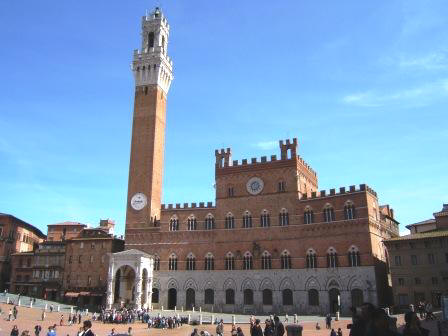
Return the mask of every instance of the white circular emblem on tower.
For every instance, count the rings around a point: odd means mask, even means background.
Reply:
[[[246,185],[247,190],[250,194],[255,195],[259,194],[263,189],[264,185],[264,183],[262,179],[258,177],[253,177],[249,179]]]
[[[142,193],[137,193],[133,195],[130,202],[131,206],[133,209],[138,211],[143,209],[147,204],[147,196]]]

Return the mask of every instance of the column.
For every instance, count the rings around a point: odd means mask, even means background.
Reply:
[[[136,304],[137,308],[141,308],[141,304],[142,288],[142,280],[141,269],[140,265],[139,265],[136,270],[135,285],[135,306]]]
[[[107,296],[106,300],[108,308],[109,309],[111,309],[114,301],[114,294],[113,290],[114,276],[114,261],[112,256],[110,262],[109,266],[107,284]]]
[[[149,277],[146,279],[143,280],[146,281],[145,286],[145,288],[143,292],[143,301],[142,303],[144,308],[148,308],[149,307],[148,305],[149,301],[148,297],[149,291],[149,286],[151,285],[151,281],[150,281]]]

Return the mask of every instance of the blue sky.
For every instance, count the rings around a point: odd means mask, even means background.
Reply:
[[[447,155],[448,131],[448,4],[446,0],[422,1],[405,0],[355,1],[239,1],[160,1],[172,28],[168,50],[174,62],[174,78],[168,98],[164,188],[163,198],[165,203],[214,201],[214,149],[232,146],[234,160],[279,153],[277,140],[298,137],[300,154],[318,173],[320,190],[365,183],[377,191],[381,205],[389,202],[402,226],[431,217],[448,200]],[[156,6],[156,1],[45,1],[3,1],[0,5],[0,164],[0,212],[10,213],[46,231],[47,224],[68,220],[97,224],[100,218],[111,218],[117,221],[119,233],[124,231],[133,95],[133,78],[129,67],[133,50],[140,47],[140,21],[146,10]]]

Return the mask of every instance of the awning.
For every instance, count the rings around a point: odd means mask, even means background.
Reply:
[[[77,297],[81,294],[80,293],[72,292],[67,292],[65,295],[65,296],[70,297]]]
[[[79,295],[82,296],[89,296],[90,294],[90,292],[80,292]]]

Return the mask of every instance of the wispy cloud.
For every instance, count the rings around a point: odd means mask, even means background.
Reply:
[[[418,106],[427,105],[437,99],[444,97],[448,97],[448,79],[444,79],[436,82],[426,84],[416,87],[408,89],[399,90],[389,93],[373,91],[360,92],[346,95],[342,98],[342,102],[346,104],[365,107],[377,107],[381,106],[408,103]]]
[[[274,149],[278,147],[278,141],[267,141],[263,142],[259,142],[253,145],[256,147],[263,150],[269,150]]]
[[[413,68],[411,69],[434,70],[439,70],[448,69],[448,57],[446,53],[440,52],[434,52],[423,56],[415,57],[401,57],[398,62],[400,68],[408,69]]]

